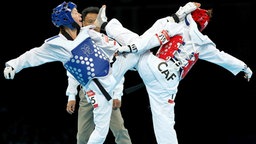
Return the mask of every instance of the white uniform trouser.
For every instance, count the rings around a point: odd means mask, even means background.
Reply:
[[[94,118],[95,128],[90,137],[87,144],[103,144],[107,136],[109,130],[110,120],[111,117],[113,100],[108,101],[102,93],[96,84],[95,84],[92,80],[86,88],[84,88],[86,92],[90,90],[91,90],[95,93],[94,98],[94,100],[97,102],[93,104],[98,104],[98,105],[95,109],[94,107],[93,114]],[[111,74],[105,77],[99,78],[100,83],[101,83],[106,90],[110,95],[111,97],[113,94],[113,87],[115,87],[116,83],[116,82],[113,76]]]
[[[178,143],[175,129],[174,128],[175,121],[174,118],[174,99],[176,95],[177,91],[177,87],[179,82],[179,73],[177,69],[171,71],[177,76],[167,82],[166,75],[164,75],[158,70],[158,64],[164,61],[148,53],[150,52],[143,53],[143,50],[139,54],[127,54],[126,58],[122,57],[117,61],[123,61],[123,62],[118,62],[115,68],[114,67],[115,63],[113,66],[115,78],[121,77],[125,73],[127,69],[134,67],[138,61],[138,65],[137,69],[146,86],[149,97],[151,108],[153,120],[153,126],[157,141],[160,144],[176,144]],[[123,28],[121,24],[115,19],[109,22],[110,24],[105,28],[108,28],[107,32],[109,36],[115,39],[122,44],[125,45],[135,41],[137,42],[140,40],[140,44],[137,43],[140,48],[144,49],[144,50],[159,45],[159,43],[156,37],[154,38],[155,34],[164,28],[168,27],[167,24],[166,18],[157,21],[148,31],[143,34],[142,38],[138,38],[138,36],[132,32],[128,30]],[[169,65],[169,69],[176,68],[171,61]],[[122,72],[117,72],[117,68]],[[174,26],[172,30],[175,30]],[[139,61],[137,60],[140,56]],[[124,61],[126,61],[125,65]]]
[[[175,121],[174,114],[174,108],[175,104],[174,100],[177,92],[177,87],[179,83],[179,72],[175,70],[168,70],[169,75],[165,74],[158,70],[159,64],[164,61],[156,57],[152,53],[148,52],[141,56],[140,60],[139,60],[137,69],[146,87],[149,96],[149,100],[152,113],[153,125],[154,130],[156,138],[158,144],[178,144],[178,142],[175,129],[174,128]],[[170,69],[177,67],[170,61],[168,64]],[[168,81],[166,78],[170,78]],[[173,79],[171,77],[172,75]]]
[[[94,82],[90,82],[90,84],[85,89],[85,91],[92,90],[95,92],[95,99],[98,103],[98,107],[93,110],[94,117],[95,129],[92,133],[89,139],[88,144],[103,144],[105,140],[109,130],[110,119],[112,110],[112,105],[113,101],[107,101],[106,99],[97,86]],[[117,84],[117,82],[121,81],[124,75],[128,70],[133,68],[136,64],[139,58],[136,54],[132,54],[127,57],[121,56],[118,57],[112,66],[112,71],[108,76],[103,78],[99,78],[99,80],[104,87],[107,91],[112,97],[113,91],[113,90]],[[124,28],[118,21],[114,21],[114,23],[110,22],[108,23],[111,23],[106,26],[106,29],[109,25],[110,32],[109,30],[107,35],[116,40],[120,43],[123,44],[127,43],[131,41],[138,36],[137,34],[133,33],[127,29]],[[122,32],[124,33],[122,35],[117,33]],[[122,42],[121,43],[121,39],[126,39]],[[117,25],[119,26],[114,26]],[[119,35],[114,35],[117,34]]]

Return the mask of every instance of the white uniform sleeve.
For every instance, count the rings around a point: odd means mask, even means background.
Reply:
[[[202,34],[198,29],[195,22],[193,20],[191,15],[190,13],[187,17],[190,22],[190,34],[192,39],[196,46],[199,46],[199,49],[198,49],[200,53],[199,55],[199,59],[205,60],[212,63],[216,64],[226,69],[232,73],[232,74],[236,75],[245,68],[245,63],[237,58],[223,51],[221,51],[218,49],[216,47],[215,43],[207,36]]]
[[[202,46],[200,52],[199,58],[207,61],[218,65],[228,70],[229,70],[232,74],[237,75],[241,70],[242,72],[246,64],[242,61],[235,57],[229,54],[224,52],[225,51],[221,51],[215,47],[216,46],[212,44],[209,44]]]
[[[17,73],[23,69],[25,68],[38,66],[49,62],[59,61],[63,62],[68,60],[70,56],[70,54],[68,54],[66,50],[57,46],[50,45],[46,43],[45,43],[39,47],[36,47],[27,51],[16,58],[8,61],[4,64],[7,66],[10,66],[14,68],[16,72]]]
[[[118,84],[113,91],[113,99],[117,99],[121,100],[121,98],[123,95],[124,81],[125,78],[123,77],[122,79]]]
[[[67,71],[68,81],[68,85],[66,90],[66,94],[69,98],[68,97],[68,101],[71,100],[76,100],[76,96],[78,92],[77,89],[78,85],[79,87],[79,82],[73,77],[71,73]]]

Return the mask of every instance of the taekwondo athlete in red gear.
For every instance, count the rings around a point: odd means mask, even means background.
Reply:
[[[167,42],[162,30],[165,29],[169,28],[169,27],[168,23],[177,22],[184,20],[184,17],[189,13],[202,5],[199,3],[193,2],[189,2],[184,6],[179,8],[179,9],[176,13],[166,17],[160,20],[157,20],[154,24],[148,31],[144,33],[142,38],[137,34],[123,27],[121,23],[116,19],[114,18],[107,22],[106,12],[106,7],[104,4],[101,8],[97,18],[95,22],[96,27],[99,27],[106,32],[108,36],[114,39],[120,44],[124,46],[130,44],[138,39],[142,39],[145,38],[145,43],[139,45],[142,47],[147,47],[148,49],[153,47],[160,46],[159,40],[162,36],[163,43],[165,41]],[[125,63],[125,65],[121,66],[122,70],[116,70],[120,72],[114,74],[117,81],[121,80],[123,76],[127,70],[134,70],[134,67],[138,61],[139,57],[142,52],[138,53],[133,53],[125,56],[121,55],[118,61],[124,61],[122,62],[118,62],[119,64],[121,63]],[[92,39],[101,39],[96,36],[93,36],[92,34],[90,35]],[[118,50],[123,51],[123,46],[122,48],[117,50],[117,55],[120,51]],[[173,29],[169,29],[175,32],[172,33],[174,33],[177,31],[174,27]],[[158,33],[158,35],[156,38],[156,33]],[[104,41],[100,42],[104,44]],[[129,47],[129,51],[130,53],[130,49]],[[122,31],[122,33],[119,32]]]
[[[146,87],[149,97],[153,121],[153,125],[156,137],[158,143],[166,143],[177,144],[178,142],[175,129],[174,130],[175,119],[174,110],[176,93],[178,92],[178,87],[180,80],[182,80],[198,59],[201,59],[218,65],[228,70],[235,75],[241,72],[245,72],[245,77],[248,81],[252,75],[252,72],[248,66],[242,61],[224,52],[217,49],[215,44],[205,35],[200,32],[206,27],[210,19],[209,14],[203,21],[199,20],[207,15],[205,15],[205,10],[201,9],[197,9],[194,13],[186,15],[185,19],[179,23],[175,23],[169,20],[169,17],[157,20],[152,27],[141,36],[134,38],[129,38],[129,40],[135,40],[132,46],[127,48],[122,47],[117,52],[125,52],[125,57],[123,60],[128,62],[132,61],[135,56],[140,56],[136,69],[139,73]],[[125,42],[126,38],[125,35],[136,36],[136,34],[129,34],[130,31],[126,30],[122,31],[122,26],[116,19],[112,19],[105,27],[107,34],[118,41]],[[170,50],[165,53],[161,53],[164,49],[163,45],[160,49],[157,55],[155,55],[148,50],[160,44],[165,44],[169,42],[176,46],[171,46]],[[138,55],[134,55],[127,54],[127,52],[134,52]],[[155,32],[161,30],[159,34]],[[165,30],[167,30],[168,34],[167,36]],[[198,29],[197,22],[200,26]],[[199,16],[196,14],[200,13]]]
[[[163,112],[167,114],[159,118],[163,119],[167,116],[168,118],[166,123],[161,123],[164,121],[153,121],[155,126],[157,126],[159,122],[163,125],[160,127],[154,127],[156,138],[158,143],[167,143],[176,144],[177,142],[176,132],[173,127],[174,123],[174,120],[172,116],[173,105],[168,104],[168,106]],[[147,62],[147,56],[151,54],[147,49],[145,53],[131,53],[123,55],[119,55],[120,58],[116,60],[113,66],[113,74],[117,79],[122,78],[123,74],[129,69],[136,67],[137,63]],[[131,43],[139,38],[139,35],[123,27],[121,23],[116,19],[112,19],[106,24],[105,28],[107,35],[114,39],[122,45],[126,45]],[[160,31],[168,25],[167,23],[173,23],[174,21],[172,17],[168,16],[162,20],[158,20],[152,27],[149,32],[145,33],[151,40],[149,44],[145,44],[150,47],[151,47],[160,45],[159,38],[160,33],[157,37],[155,34]],[[182,7],[176,13],[185,15],[190,12],[197,8],[197,4],[191,2]],[[154,104],[158,103],[151,98],[151,107],[158,108]],[[152,109],[154,114],[153,120],[154,119],[160,116],[155,114],[155,109]],[[104,14],[99,13],[99,16],[105,17],[105,11]],[[148,71],[146,70],[141,69],[137,72],[144,71]],[[154,75],[144,76],[151,78]],[[167,93],[168,99],[171,94]],[[161,90],[166,93],[166,89]],[[101,9],[105,10],[104,5]],[[182,19],[182,16],[178,18],[178,19]],[[125,65],[120,64],[125,62]],[[167,97],[164,94],[163,97]],[[160,83],[155,83],[158,85]],[[162,98],[165,99],[167,98]]]
[[[109,63],[113,56],[115,50],[113,50],[111,58],[99,46],[95,45],[95,41],[91,40],[89,33],[93,31],[92,26],[82,27],[82,22],[81,14],[77,10],[76,4],[72,2],[63,2],[53,9],[52,16],[51,14],[52,21],[55,26],[60,28],[60,33],[50,38],[46,39],[41,46],[33,48],[16,58],[6,62],[6,67],[4,70],[4,75],[6,79],[13,79],[15,74],[26,68],[38,66],[49,62],[53,62],[57,61],[62,62],[64,66],[80,84],[84,87],[86,91],[93,90],[93,93],[90,93],[90,96],[95,98],[93,104],[97,104],[97,108],[94,109],[94,116],[95,128],[89,139],[88,144],[103,144],[109,131],[110,116],[112,111],[112,98],[108,101],[99,89],[92,79],[97,78],[106,90],[111,96],[114,88],[115,88],[117,83],[111,72],[110,64]],[[109,48],[107,52],[112,52]],[[113,46],[111,48],[116,49]]]

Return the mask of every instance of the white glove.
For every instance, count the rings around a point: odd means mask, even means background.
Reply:
[[[102,24],[105,22],[107,22],[106,11],[105,13],[106,9],[106,5],[103,5],[100,9],[96,19],[94,23],[94,24],[97,28],[101,28]]]
[[[185,16],[195,10],[202,5],[199,3],[193,2],[189,2],[184,6],[179,8],[179,10],[175,13],[179,19],[180,21],[184,20]]]
[[[16,72],[15,71],[13,67],[9,66],[8,66],[6,67],[5,67],[4,71],[4,75],[6,79],[13,79],[15,75]]]
[[[248,83],[249,82],[252,75],[253,74],[251,70],[248,66],[245,66],[244,70],[243,68],[244,74],[245,72],[244,78],[247,79]]]

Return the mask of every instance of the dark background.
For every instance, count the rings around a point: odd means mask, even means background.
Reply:
[[[214,64],[199,60],[184,80],[180,84],[176,100],[176,122],[175,126],[180,144],[256,144],[256,133],[255,114],[256,106],[254,100],[256,95],[255,74],[249,83],[244,79],[242,72],[235,76],[228,71]],[[65,70],[60,62],[55,62],[23,70],[16,74],[14,80],[7,80],[1,75],[0,114],[0,144],[75,144],[77,114],[69,115],[66,111],[67,98],[65,94],[67,83],[67,79]],[[4,33],[2,40],[1,57],[1,70],[4,70],[4,63],[9,60],[15,58],[26,51],[41,45],[45,39],[58,33],[58,29],[53,26],[50,17],[52,9],[63,0],[45,0],[43,1],[5,1],[2,7],[6,7],[1,16],[1,26]],[[213,8],[214,13],[210,23],[203,33],[208,35],[216,44],[218,49],[222,50],[244,61],[256,73],[255,58],[255,49],[252,45],[255,39],[253,35],[255,31],[254,21],[255,17],[252,2],[248,0],[240,0],[235,2],[231,0],[223,0],[219,1],[213,0],[201,0],[202,8]],[[107,15],[109,20],[115,17],[126,27],[140,35],[146,30],[158,19],[170,15],[178,10],[179,6],[185,5],[188,1],[182,0],[159,0],[155,1],[137,0],[74,0],[80,12],[87,6],[96,6],[107,5]],[[151,114],[146,91],[142,89],[123,97],[121,110],[127,127],[134,144],[156,144],[152,127]],[[130,71],[126,74],[125,88],[141,83],[141,79],[136,72]],[[114,143],[112,133],[110,132],[105,144]]]

